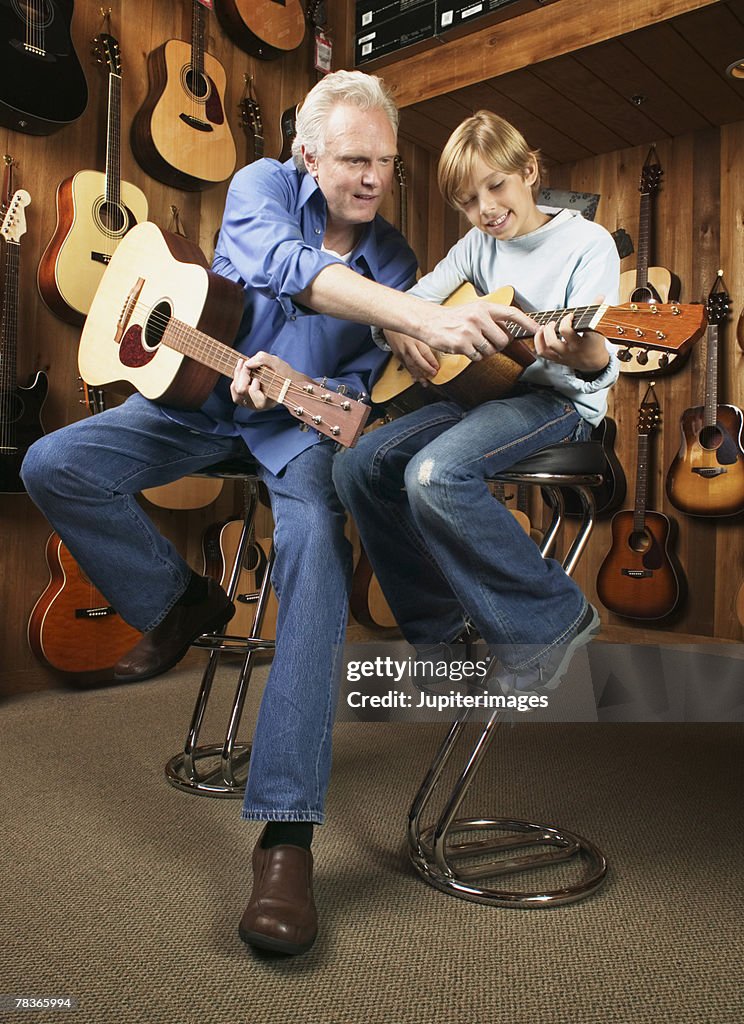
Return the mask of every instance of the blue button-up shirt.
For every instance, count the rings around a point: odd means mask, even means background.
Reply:
[[[292,159],[283,164],[266,158],[240,169],[231,182],[212,269],[244,286],[244,313],[234,348],[249,356],[261,350],[278,355],[298,371],[317,379],[327,377],[330,385],[345,383],[351,393],[369,391],[388,355],[373,343],[369,326],[314,313],[294,300],[326,266],[344,261],[321,250],[326,224],[327,203],[314,178],[297,170]],[[252,454],[273,473],[278,473],[292,458],[320,440],[315,431],[301,432],[295,419],[281,406],[259,412],[234,405],[229,392],[230,379],[222,378],[199,412],[188,412],[167,408],[169,416],[192,429],[227,435],[241,435]],[[415,279],[416,258],[400,233],[378,215],[365,229],[348,265],[365,277],[397,289],[407,289]]]

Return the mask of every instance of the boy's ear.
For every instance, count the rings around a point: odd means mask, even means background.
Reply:
[[[525,167],[524,172],[524,179],[526,184],[531,187],[536,182],[538,175],[538,169],[536,157],[530,157],[529,161]]]

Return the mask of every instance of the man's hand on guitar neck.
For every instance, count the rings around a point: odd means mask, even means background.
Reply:
[[[294,371],[285,361],[276,356],[266,352],[261,351],[246,359],[239,359],[236,365],[230,388],[231,396],[236,404],[246,408],[257,410],[269,409],[278,404],[262,390],[260,375],[255,372],[263,367],[270,369],[280,378],[294,377]]]

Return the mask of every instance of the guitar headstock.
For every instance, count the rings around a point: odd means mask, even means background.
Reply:
[[[638,435],[648,435],[661,423],[661,408],[654,392],[654,385],[652,381],[639,408],[638,427]]]
[[[621,306],[601,308],[602,316],[593,327],[610,340],[629,348],[636,348],[682,353],[701,337],[706,327],[705,307],[701,304],[658,303],[630,302]]]
[[[723,271],[719,270],[713,287],[708,296],[706,304],[708,324],[712,326],[717,326],[724,322],[728,315],[730,303],[730,297],[726,290],[723,280]]]
[[[652,146],[647,156],[642,169],[639,190],[642,194],[654,194],[658,189],[663,172],[656,153],[655,147]]]
[[[318,382],[293,370],[290,376],[284,376],[264,365],[253,372],[260,382],[261,389],[269,398],[284,405],[291,415],[300,421],[301,429],[314,429],[344,447],[352,447],[356,442],[369,417],[370,407],[361,401],[347,396],[344,384],[336,391],[329,389],[324,381]]]
[[[97,62],[105,66],[110,74],[120,76],[122,71],[120,48],[117,39],[108,33],[101,33],[93,39],[92,53]]]
[[[262,119],[259,105],[256,97],[253,91],[253,76],[245,74],[244,77],[246,89],[245,95],[240,101],[238,105],[241,117],[241,127],[245,128],[251,131],[254,136],[263,136],[263,130]]]
[[[32,200],[27,190],[19,189],[13,194],[0,226],[0,235],[4,238],[5,242],[18,244],[21,238],[26,231],[25,208]]]
[[[398,183],[400,188],[406,188],[407,185],[405,167],[402,158],[397,154],[394,159],[395,171]]]
[[[105,410],[106,406],[104,389],[100,387],[95,387],[89,384],[80,376],[81,385],[78,391],[82,392],[83,397],[79,403],[85,405],[90,414],[96,414]]]

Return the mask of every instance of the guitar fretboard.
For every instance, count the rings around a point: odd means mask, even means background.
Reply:
[[[707,328],[707,342],[706,367],[704,422],[707,427],[714,427],[717,421],[718,391],[718,324],[709,324]]]
[[[638,433],[638,445],[637,468],[634,513],[634,530],[640,532],[644,530],[647,505],[649,453],[649,433]]]
[[[7,451],[15,447],[15,417],[13,413],[17,380],[18,295],[19,281],[20,243],[5,239],[4,288],[2,298],[2,309],[0,315],[0,449]]]
[[[110,70],[109,75],[108,110],[105,185],[105,201],[118,207],[121,201],[121,147],[120,143],[121,133],[121,76]]]
[[[606,307],[602,305],[597,304],[589,306],[579,307],[572,309],[561,309],[537,312],[531,312],[527,314],[541,326],[546,325],[551,322],[557,322],[570,313],[574,314],[573,327],[576,331],[590,330],[597,321],[598,316]],[[532,331],[523,327],[514,320],[508,320],[503,325],[513,339],[521,339],[531,336]]]
[[[194,80],[191,86],[194,90],[198,89],[197,76],[202,76],[204,69],[204,43],[206,20],[206,12],[200,0],[193,0],[192,23],[191,64]]]

